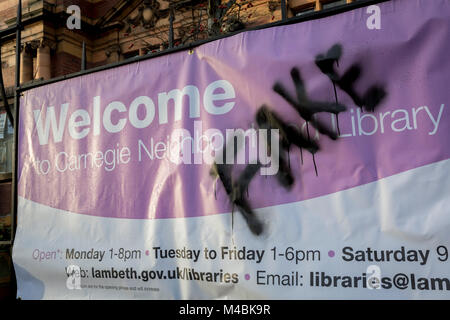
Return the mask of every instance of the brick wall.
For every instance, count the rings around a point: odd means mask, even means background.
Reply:
[[[81,66],[81,59],[65,52],[59,52],[52,55],[52,62],[51,66],[52,70],[51,71],[52,77],[56,77],[67,74],[79,71]]]
[[[92,1],[88,0],[62,0],[62,4],[64,10],[71,5],[78,5],[80,8],[82,16],[92,19],[96,19],[100,18],[116,5],[120,0],[105,0],[93,3]]]
[[[0,29],[6,28],[7,26],[5,23],[5,21],[10,19],[16,17],[17,13],[17,7],[18,1],[16,0],[0,0]],[[22,8],[26,8],[28,6],[29,0],[22,0]]]
[[[120,1],[116,0],[104,0],[100,2],[98,2],[92,5],[92,14],[95,19],[100,18],[104,15]]]

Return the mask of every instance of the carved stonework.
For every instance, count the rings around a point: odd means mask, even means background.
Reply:
[[[30,54],[31,55],[35,49],[35,48],[32,42],[28,42],[21,45],[21,52],[26,54]]]
[[[144,0],[143,5],[139,7],[137,15],[133,18],[128,18],[127,23],[133,26],[137,26],[141,25],[147,29],[154,27],[158,21],[162,16],[160,8],[160,3],[156,0]]]
[[[41,40],[33,40],[25,44],[28,45],[32,50],[36,50],[39,46],[40,48],[40,44]]]
[[[57,45],[55,41],[45,38],[42,39],[40,39],[39,46],[40,47],[48,47],[52,50],[56,50]]]
[[[31,50],[35,50],[39,48],[43,48],[47,47],[51,49],[52,50],[56,50],[56,43],[55,41],[44,38],[40,39],[32,40],[26,43],[26,44]]]
[[[106,56],[109,57],[114,53],[120,55],[121,53],[121,49],[120,45],[116,44],[112,44],[114,45],[109,46],[105,51]]]
[[[272,13],[280,7],[281,5],[280,1],[269,1],[268,3],[269,11]]]
[[[222,24],[222,33],[227,33],[234,32],[245,29],[245,24],[241,21],[237,15],[232,15],[226,19]]]

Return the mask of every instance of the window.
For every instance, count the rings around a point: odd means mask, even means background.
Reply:
[[[1,107],[0,112],[0,246],[2,243],[8,243],[11,239],[11,194],[12,190],[11,188],[12,168],[14,144],[13,143],[13,128],[7,116],[5,109]]]
[[[8,118],[5,110],[1,108],[0,113],[0,174],[8,173],[12,172],[13,145],[13,128]]]
[[[315,8],[310,8],[303,10],[297,13],[296,12],[296,16],[300,16],[308,13],[316,11],[313,9]]]
[[[344,5],[346,4],[346,0],[335,0],[337,1],[333,1],[326,3],[323,4],[323,8],[321,9],[326,9],[339,6]]]
[[[138,56],[139,56],[139,50],[135,50],[133,51],[127,52],[123,54],[123,57],[125,60],[128,59]]]

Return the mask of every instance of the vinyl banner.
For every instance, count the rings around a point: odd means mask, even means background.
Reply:
[[[304,22],[244,32],[194,48],[38,87],[24,92],[20,106],[18,188],[18,225],[13,251],[19,298],[30,299],[450,299],[450,196],[450,58],[450,1],[396,0]]]

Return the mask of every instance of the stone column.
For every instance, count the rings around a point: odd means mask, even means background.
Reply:
[[[47,80],[51,78],[51,61],[50,52],[51,48],[49,43],[45,40],[41,40],[39,45],[37,49],[36,70],[36,79],[41,79]]]
[[[32,49],[30,44],[26,43],[22,48],[20,58],[21,67],[20,72],[20,83],[25,83],[31,81],[33,78],[33,62]]]

